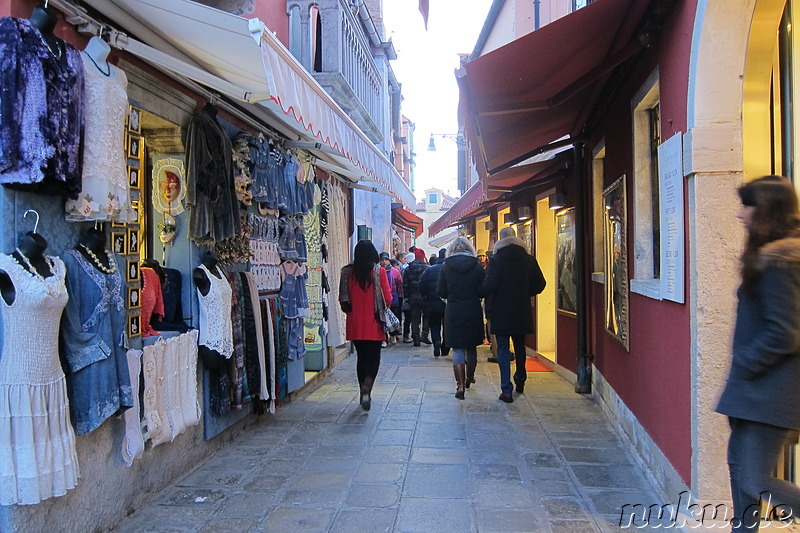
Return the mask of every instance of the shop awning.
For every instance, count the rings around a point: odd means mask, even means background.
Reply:
[[[491,175],[521,162],[557,139],[566,144],[579,135],[612,70],[645,46],[639,36],[639,27],[651,0],[596,0],[587,6],[567,15],[504,46],[466,63],[457,73],[460,89],[460,109],[465,119],[467,134],[476,156],[481,176]]]
[[[188,0],[92,0],[91,4],[102,11],[102,4],[112,4],[160,35],[170,46],[161,51],[158,44],[153,48],[133,40],[124,48],[161,67],[208,86],[240,101],[252,103],[257,102],[269,109],[304,140],[310,140],[308,149],[328,149],[346,161],[352,168],[345,174],[358,175],[360,179],[376,182],[387,189],[407,207],[413,209],[416,203],[415,196],[391,163],[329,95],[278,40],[260,20],[243,18]],[[171,49],[177,49],[208,72],[198,74],[199,69],[170,56]],[[220,83],[207,79],[209,74],[227,83]]]
[[[476,182],[459,198],[453,206],[439,218],[430,225],[428,235],[432,237],[443,230],[457,223],[467,215],[479,207],[484,198],[484,191],[481,182]]]
[[[570,148],[556,153],[549,153],[547,158],[535,159],[526,164],[522,164],[508,168],[497,173],[486,177],[483,181],[486,199],[494,199],[503,194],[516,192],[527,185],[533,185],[537,182],[554,175],[566,168],[571,158],[572,152]]]
[[[413,231],[418,236],[422,234],[424,223],[423,219],[399,205],[395,204],[392,207],[392,224],[399,226],[409,231]]]

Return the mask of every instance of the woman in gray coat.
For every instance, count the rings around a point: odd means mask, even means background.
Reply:
[[[734,512],[733,531],[758,532],[760,500],[767,501],[793,518],[800,513],[800,487],[774,477],[775,466],[785,445],[797,442],[800,425],[800,275],[800,215],[793,185],[781,176],[766,176],[747,183],[738,190],[742,205],[737,214],[747,230],[746,246],[741,259],[741,284],[738,290],[738,303],[733,342],[732,364],[726,386],[716,410],[729,417],[731,432],[728,448],[728,456]]]
[[[444,264],[439,274],[437,285],[437,294],[447,301],[444,318],[444,336],[452,350],[453,369],[457,385],[456,398],[464,399],[466,380],[466,365],[470,363],[472,370],[477,361],[477,346],[483,342],[483,315],[478,290],[485,276],[484,271],[476,257],[475,250],[467,238],[459,236],[448,247]]]

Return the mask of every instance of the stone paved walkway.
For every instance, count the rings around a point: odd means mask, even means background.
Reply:
[[[316,385],[259,422],[230,445],[159,494],[115,530],[121,532],[276,532],[280,533],[325,532],[371,533],[378,532],[513,532],[600,533],[619,531],[622,505],[663,503],[633,462],[592,399],[574,393],[571,385],[553,373],[530,373],[525,392],[508,405],[498,400],[498,365],[486,362],[488,347],[480,347],[477,383],[468,390],[465,401],[456,400],[451,358],[434,359],[428,346],[399,345],[385,349],[370,413],[359,408],[353,354]]]

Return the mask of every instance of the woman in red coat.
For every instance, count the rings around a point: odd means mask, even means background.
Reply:
[[[386,338],[383,323],[377,319],[384,316],[384,312],[391,304],[392,299],[391,290],[385,270],[378,265],[379,259],[378,253],[370,240],[360,240],[354,250],[354,262],[344,267],[341,272],[339,300],[343,311],[347,314],[346,338],[354,343],[357,354],[357,372],[360,389],[360,403],[363,409],[369,411],[371,404],[371,391],[379,369],[380,362],[381,344]],[[375,288],[379,283],[379,291],[376,295]]]

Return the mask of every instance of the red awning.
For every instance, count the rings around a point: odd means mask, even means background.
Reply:
[[[525,160],[541,148],[559,139],[567,145],[580,133],[612,70],[642,48],[637,29],[651,0],[597,0],[587,6],[467,63],[457,71],[460,89],[460,110],[464,116],[468,137],[476,154],[480,175],[491,175]]]
[[[418,236],[422,234],[423,228],[423,219],[408,211],[401,207],[394,207],[392,211],[392,223],[401,227],[409,231],[413,231]]]
[[[565,150],[545,159],[508,168],[485,178],[483,183],[486,190],[485,195],[487,199],[495,199],[503,193],[519,192],[519,188],[527,184],[532,184],[559,173],[566,168],[572,154],[572,150]]]
[[[479,206],[484,198],[484,191],[481,182],[476,182],[460,197],[452,207],[429,226],[429,236],[433,237],[434,235],[455,224]]]

